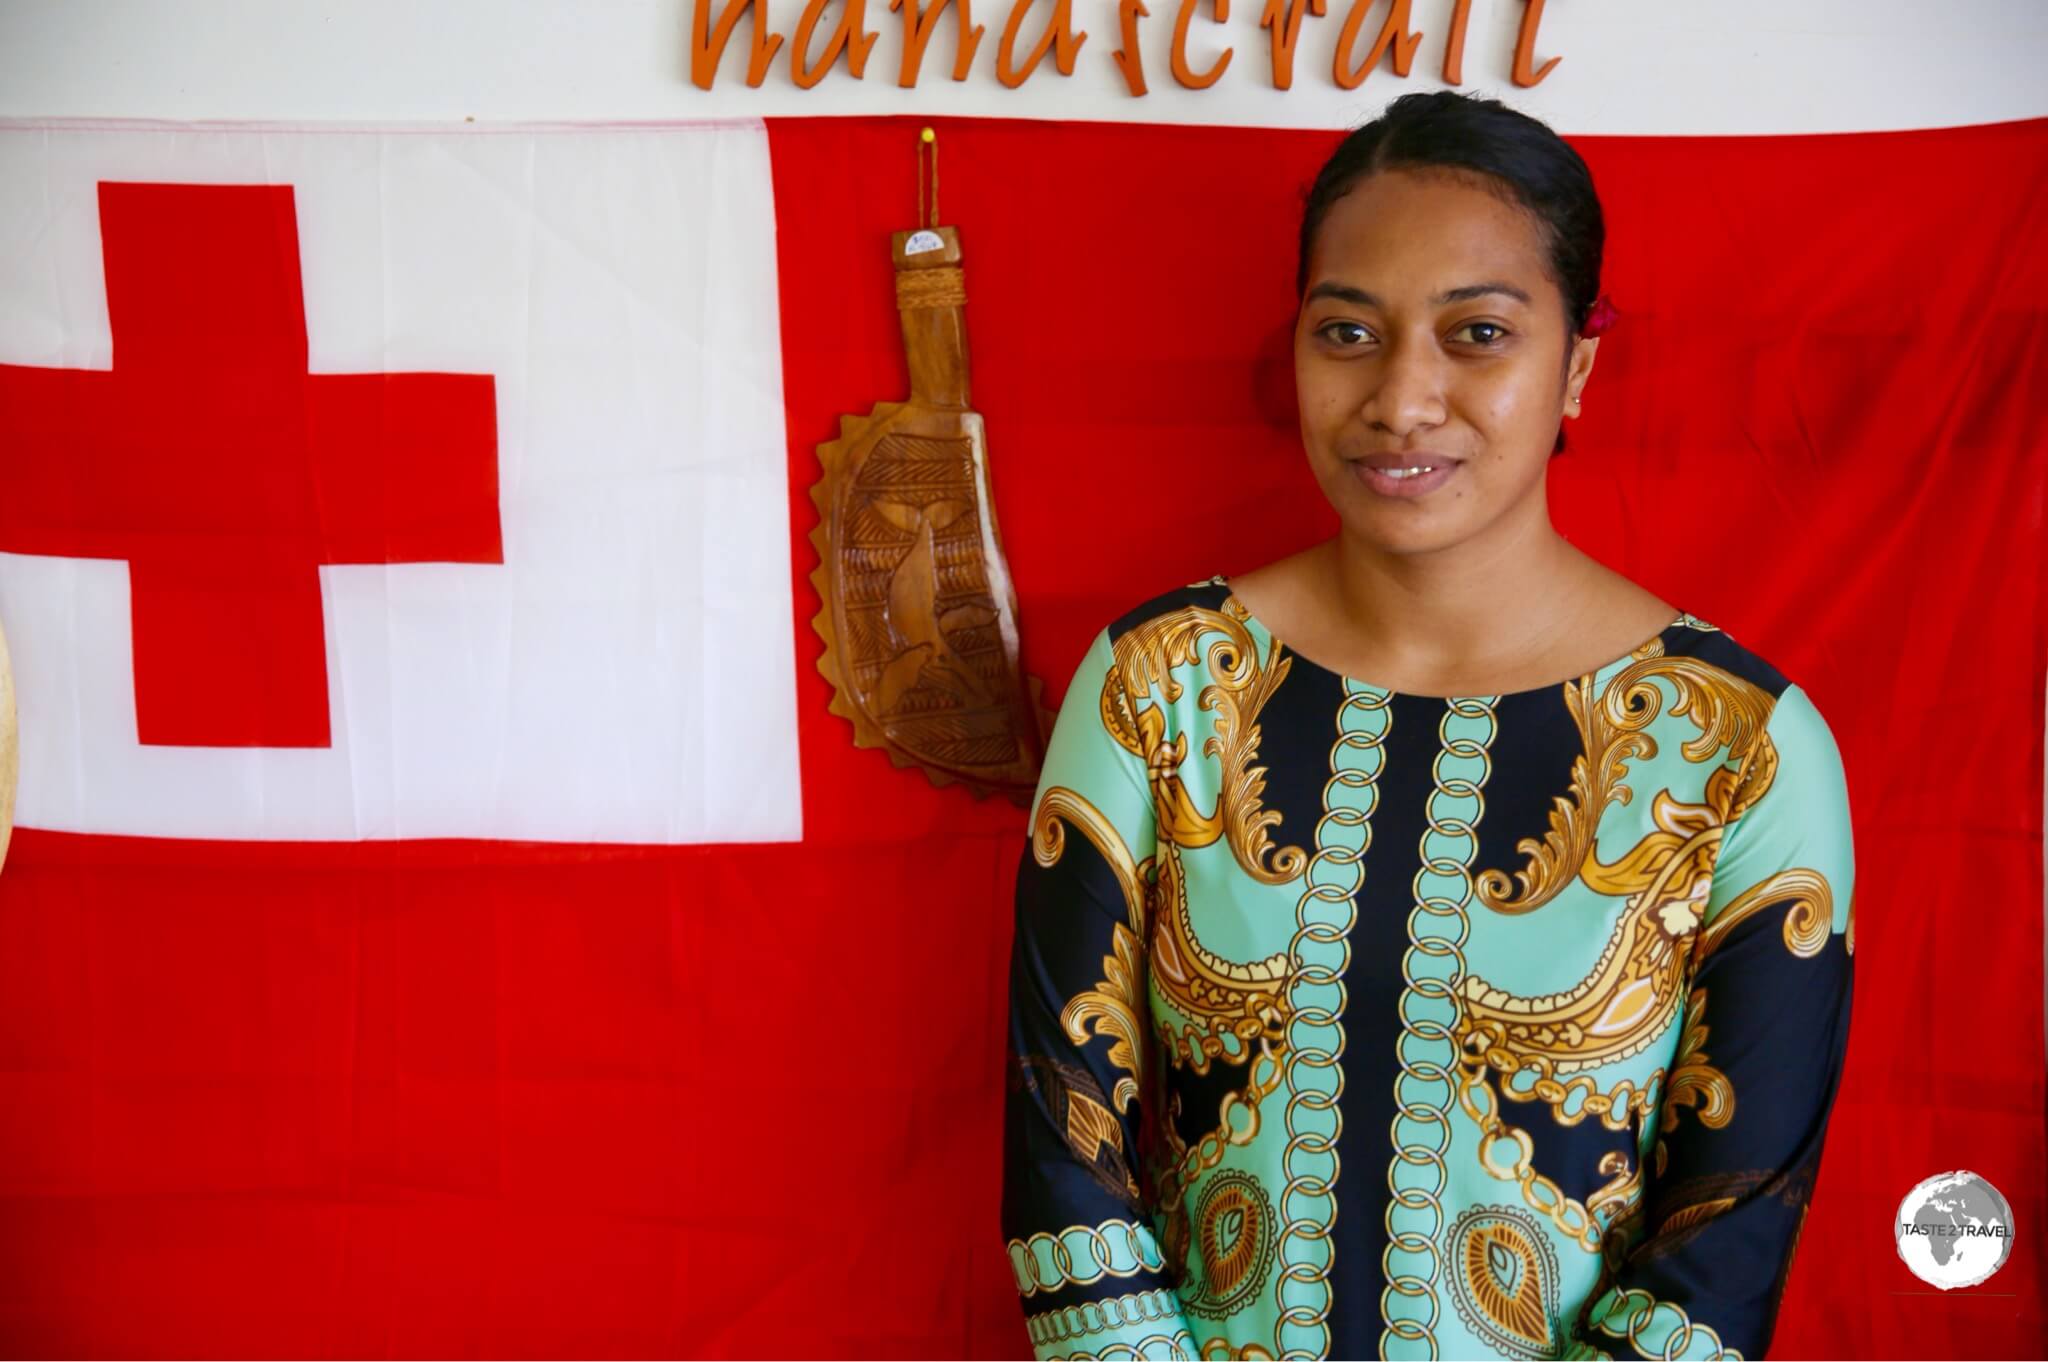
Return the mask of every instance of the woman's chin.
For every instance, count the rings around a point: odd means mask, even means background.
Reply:
[[[1383,510],[1363,511],[1348,507],[1339,513],[1346,537],[1354,545],[1392,556],[1406,556],[1431,553],[1455,546],[1467,537],[1464,527],[1446,517],[1415,506],[1405,506],[1392,513]]]

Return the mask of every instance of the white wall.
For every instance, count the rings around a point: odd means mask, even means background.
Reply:
[[[1059,77],[1050,57],[1018,91],[995,80],[995,52],[1012,0],[979,0],[973,15],[987,30],[967,83],[950,81],[955,21],[949,12],[932,42],[917,90],[896,85],[902,22],[884,0],[867,0],[867,26],[880,33],[861,81],[838,68],[808,92],[790,80],[790,54],[803,0],[767,0],[773,28],[786,38],[761,89],[744,85],[748,20],[737,29],[712,93],[689,82],[688,0],[0,0],[0,116],[367,120],[669,120],[742,114],[919,113],[1337,128],[1361,122],[1398,93],[1438,86],[1453,0],[1413,0],[1411,24],[1425,35],[1408,78],[1395,77],[1385,63],[1356,91],[1340,90],[1329,74],[1339,27],[1354,0],[1328,0],[1328,15],[1305,18],[1292,91],[1271,89],[1261,0],[1235,0],[1227,25],[1211,22],[1213,0],[1198,4],[1189,61],[1204,70],[1227,43],[1237,54],[1215,87],[1199,93],[1175,85],[1167,61],[1178,0],[1150,0],[1140,37],[1152,94],[1130,97],[1110,57],[1119,44],[1117,0],[1072,0],[1076,26],[1089,32],[1072,77]],[[1548,0],[1536,57],[1564,59],[1541,85],[1521,91],[1508,78],[1522,0],[1471,0],[1464,87],[1505,97],[1566,133],[1759,134],[1934,127],[2048,116],[2048,0]],[[1052,7],[1035,0],[1020,46],[1028,49]],[[1360,48],[1368,47],[1391,0],[1373,0]]]

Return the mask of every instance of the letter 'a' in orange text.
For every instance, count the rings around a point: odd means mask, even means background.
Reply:
[[[798,87],[807,89],[815,86],[836,61],[842,50],[846,50],[849,70],[856,79],[863,78],[866,58],[879,35],[865,30],[865,0],[848,0],[825,51],[816,63],[810,62],[808,55],[814,30],[828,0],[809,0],[797,27],[792,50],[792,76]]]
[[[1075,55],[1087,36],[1086,31],[1077,31],[1072,28],[1071,0],[1055,0],[1052,18],[1045,32],[1029,53],[1021,69],[1015,64],[1014,53],[1017,35],[1033,0],[1016,0],[999,43],[997,70],[998,79],[1007,87],[1016,88],[1028,78],[1049,50],[1053,51],[1057,68],[1062,75],[1070,76],[1074,68]]]
[[[1398,77],[1408,77],[1415,52],[1424,34],[1409,31],[1411,0],[1392,0],[1388,14],[1370,53],[1354,68],[1347,71],[1347,57],[1352,52],[1366,12],[1375,0],[1355,0],[1340,32],[1333,63],[1333,78],[1340,87],[1350,90],[1362,84],[1385,52],[1391,47],[1393,70]]]
[[[752,38],[746,83],[751,87],[760,87],[771,61],[782,41],[781,35],[768,31],[768,0],[729,0],[713,33],[709,17],[712,0],[695,0],[692,30],[691,63],[693,83],[706,90],[712,89],[717,69],[732,31],[742,15],[752,9]]]

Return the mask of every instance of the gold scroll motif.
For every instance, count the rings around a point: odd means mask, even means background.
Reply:
[[[1150,942],[1153,983],[1192,1022],[1179,1030],[1161,1021],[1161,1036],[1178,1061],[1206,1074],[1212,1060],[1245,1052],[1225,1044],[1220,1033],[1228,1032],[1247,1044],[1263,1041],[1277,1045],[1284,1041],[1287,1019],[1286,988],[1290,966],[1285,953],[1248,963],[1229,961],[1202,946],[1194,930],[1178,848],[1162,841],[1158,866],[1156,926]]]
[[[1244,872],[1262,884],[1281,885],[1300,875],[1308,860],[1300,846],[1274,849],[1269,830],[1279,825],[1281,814],[1261,807],[1266,767],[1253,767],[1261,741],[1257,715],[1292,667],[1276,641],[1263,664],[1234,599],[1221,611],[1189,606],[1140,624],[1114,641],[1115,666],[1105,678],[1101,707],[1105,729],[1127,750],[1144,760],[1157,805],[1160,842],[1202,848],[1224,836]],[[1206,814],[1195,807],[1178,773],[1186,754],[1186,734],[1164,741],[1165,715],[1148,698],[1155,685],[1169,705],[1185,693],[1172,669],[1195,662],[1200,636],[1222,633],[1208,648],[1207,664],[1214,681],[1197,697],[1201,708],[1215,712],[1215,734],[1204,744],[1203,753],[1221,759],[1222,784],[1216,809]]]
[[[1233,597],[1217,609],[1190,606],[1150,619],[1118,637],[1100,696],[1100,718],[1106,733],[1143,763],[1156,817],[1157,855],[1150,868],[1146,939],[1151,983],[1187,1022],[1157,1021],[1157,1039],[1174,1062],[1206,1074],[1215,1061],[1245,1066],[1246,1085],[1220,1097],[1215,1128],[1190,1145],[1178,1135],[1177,1099],[1163,1097],[1153,1169],[1162,1219],[1162,1248],[1177,1271],[1185,1272],[1191,1253],[1204,1244],[1203,1231],[1191,1222],[1183,1193],[1203,1171],[1218,1166],[1227,1147],[1249,1144],[1261,1128],[1260,1103],[1282,1083],[1289,959],[1284,951],[1254,962],[1230,961],[1201,944],[1191,914],[1181,852],[1224,843],[1243,872],[1260,884],[1280,886],[1300,877],[1309,860],[1302,847],[1275,843],[1281,813],[1263,806],[1266,768],[1256,764],[1262,739],[1258,715],[1292,668],[1277,641],[1262,655],[1246,624],[1247,614]],[[1181,774],[1189,749],[1185,732],[1168,741],[1165,709],[1186,694],[1176,669],[1204,662],[1210,679],[1196,698],[1201,709],[1214,713],[1214,732],[1201,751],[1219,762],[1218,792],[1212,808],[1199,807]],[[1230,1313],[1243,1303],[1225,1290],[1219,1312]]]
[[[1092,1033],[1112,1040],[1108,1060],[1127,1074],[1119,1078],[1111,1098],[1118,1112],[1127,1112],[1141,1090],[1146,1071],[1143,990],[1144,972],[1141,947],[1146,921],[1147,878],[1152,859],[1137,863],[1112,822],[1082,796],[1068,787],[1050,787],[1039,802],[1032,829],[1032,851],[1039,866],[1052,867],[1062,858],[1065,842],[1063,821],[1079,829],[1095,847],[1117,881],[1125,901],[1128,922],[1112,924],[1112,953],[1102,959],[1104,978],[1068,1002],[1062,1013],[1062,1026],[1075,1044],[1084,1044]]]
[[[1705,1049],[1709,1029],[1703,1021],[1707,990],[1697,986],[1690,991],[1684,1009],[1680,1042],[1672,1063],[1668,1092],[1659,1121],[1660,1132],[1654,1152],[1655,1172],[1661,1177],[1668,1164],[1668,1153],[1664,1137],[1676,1129],[1681,1108],[1692,1108],[1703,1125],[1715,1129],[1724,1128],[1733,1117],[1736,1099],[1730,1079],[1712,1063]]]
[[[1104,976],[1093,989],[1077,994],[1062,1011],[1061,1022],[1071,1041],[1083,1045],[1092,1033],[1113,1039],[1108,1060],[1129,1074],[1118,1079],[1112,1098],[1119,1112],[1126,1112],[1139,1094],[1144,1075],[1143,1050],[1143,968],[1137,937],[1120,923],[1113,927],[1113,953],[1102,960]]]
[[[1546,837],[1519,843],[1528,860],[1513,878],[1494,868],[1477,877],[1478,898],[1492,911],[1520,915],[1544,905],[1575,879],[1624,905],[1601,954],[1584,979],[1560,993],[1522,998],[1468,973],[1460,991],[1458,1100],[1484,1133],[1477,1155],[1489,1174],[1518,1183],[1524,1200],[1590,1253],[1599,1251],[1604,1230],[1637,1211],[1642,1197],[1642,1170],[1617,1150],[1604,1156],[1599,1169],[1611,1179],[1580,1204],[1533,1167],[1533,1141],[1502,1117],[1495,1090],[1513,1101],[1544,1103],[1563,1126],[1597,1116],[1608,1129],[1641,1128],[1656,1111],[1661,1067],[1639,1086],[1624,1078],[1603,1092],[1589,1070],[1643,1052],[1665,1034],[1677,1014],[1704,935],[1700,930],[1725,827],[1769,790],[1779,762],[1766,728],[1774,699],[1754,684],[1694,659],[1669,656],[1653,641],[1595,698],[1592,674],[1564,686],[1564,699],[1583,740],[1569,794],[1556,800]],[[1701,803],[1678,799],[1667,788],[1652,795],[1652,831],[1611,862],[1599,859],[1594,835],[1607,806],[1632,800],[1628,763],[1654,757],[1658,745],[1647,729],[1665,706],[1659,678],[1677,692],[1669,713],[1689,717],[1699,734],[1681,749],[1689,761],[1709,761],[1725,751],[1735,762],[1710,772]],[[1687,1086],[1710,1082],[1709,1070],[1686,1075]]]
[[[1654,1106],[1654,1083],[1639,1090],[1625,1080],[1604,1094],[1584,1072],[1642,1052],[1666,1032],[1679,1007],[1725,826],[1767,791],[1777,768],[1777,755],[1765,728],[1773,701],[1767,691],[1694,659],[1665,657],[1654,643],[1594,701],[1591,675],[1565,687],[1565,699],[1585,742],[1569,795],[1557,799],[1548,836],[1520,843],[1529,863],[1514,875],[1523,895],[1512,898],[1507,875],[1494,868],[1479,876],[1480,900],[1496,911],[1521,914],[1547,902],[1575,877],[1603,896],[1623,898],[1624,907],[1598,960],[1583,980],[1563,993],[1518,997],[1471,973],[1463,981],[1460,1031],[1465,1064],[1501,1073],[1507,1097],[1549,1103],[1561,1124],[1575,1124],[1590,1112],[1616,1130]],[[1670,712],[1690,717],[1700,734],[1682,749],[1691,762],[1710,760],[1726,746],[1740,764],[1712,771],[1701,803],[1686,802],[1663,789],[1651,799],[1652,831],[1610,863],[1599,860],[1593,835],[1606,806],[1631,800],[1627,762],[1654,756],[1657,742],[1645,729],[1662,708],[1658,677],[1671,681],[1679,695]],[[1506,1078],[1533,1072],[1528,1088],[1506,1087]]]
[[[1681,1041],[1673,1061],[1668,1093],[1661,1121],[1661,1130],[1668,1132],[1676,1128],[1678,1110],[1683,1107],[1694,1108],[1703,1125],[1713,1128],[1725,1127],[1733,1116],[1735,1097],[1731,1083],[1723,1072],[1710,1063],[1705,1047],[1709,1030],[1703,1019],[1708,990],[1697,986],[1690,991],[1684,1012]]]
[[[1300,876],[1308,857],[1299,846],[1276,846],[1271,835],[1282,815],[1261,805],[1266,768],[1254,765],[1261,740],[1257,715],[1292,667],[1276,642],[1262,660],[1241,611],[1186,607],[1144,622],[1115,641],[1115,664],[1105,677],[1099,709],[1106,732],[1144,763],[1155,811],[1158,847],[1150,948],[1153,981],[1191,1024],[1178,1029],[1161,1024],[1161,1035],[1177,1059],[1204,1073],[1214,1058],[1231,1055],[1219,1032],[1227,1031],[1243,1042],[1277,1045],[1285,1038],[1288,958],[1284,951],[1252,963],[1226,960],[1201,944],[1191,918],[1180,852],[1224,841],[1245,873],[1262,884],[1280,885]],[[1197,703],[1215,714],[1215,732],[1202,749],[1220,762],[1219,792],[1212,810],[1198,807],[1180,774],[1188,750],[1185,732],[1166,740],[1166,716],[1151,693],[1172,704],[1186,692],[1173,670],[1197,661],[1203,635],[1215,635],[1204,656],[1212,683],[1202,689]],[[1236,1051],[1242,1063],[1251,1049]]]
[[[1768,904],[1791,900],[1781,931],[1788,951],[1801,958],[1810,958],[1817,954],[1830,936],[1832,923],[1832,890],[1824,876],[1806,867],[1789,867],[1752,886],[1728,904],[1700,934],[1694,951],[1699,961],[1711,954],[1740,922]]]
[[[1597,1165],[1598,1171],[1609,1176],[1609,1181],[1593,1191],[1585,1201],[1589,1214],[1612,1223],[1630,1212],[1639,1204],[1643,1188],[1641,1168],[1632,1164],[1625,1152],[1611,1149],[1602,1155]]]
[[[1626,782],[1629,761],[1650,758],[1658,747],[1646,730],[1662,711],[1663,693],[1652,680],[1668,680],[1678,692],[1670,713],[1690,717],[1700,734],[1681,748],[1689,762],[1707,761],[1725,746],[1746,763],[1753,758],[1769,765],[1723,788],[1707,807],[1716,826],[1731,820],[1769,789],[1777,757],[1764,729],[1774,703],[1767,691],[1697,659],[1664,656],[1661,641],[1652,641],[1594,700],[1592,674],[1564,686],[1564,699],[1581,735],[1582,753],[1573,763],[1571,791],[1555,800],[1546,836],[1518,843],[1529,863],[1513,876],[1521,891],[1517,898],[1505,872],[1490,868],[1477,879],[1480,902],[1503,914],[1524,914],[1544,905],[1577,877],[1605,895],[1638,893],[1652,869],[1682,850],[1704,853],[1708,872],[1718,839],[1707,847],[1682,847],[1654,834],[1611,865],[1600,863],[1594,850],[1595,833],[1609,803],[1628,803],[1634,794]]]

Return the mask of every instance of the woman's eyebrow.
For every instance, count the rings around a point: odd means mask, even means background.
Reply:
[[[1502,294],[1516,299],[1525,304],[1531,303],[1531,296],[1520,288],[1504,282],[1491,281],[1483,283],[1468,285],[1452,289],[1438,295],[1433,301],[1440,305],[1464,301],[1490,294]]]
[[[1531,304],[1531,297],[1525,290],[1505,282],[1490,281],[1453,288],[1438,294],[1430,301],[1435,305],[1446,305],[1469,300],[1490,294],[1500,294],[1514,298],[1525,304]],[[1384,304],[1378,296],[1368,291],[1330,281],[1323,281],[1311,288],[1303,302],[1326,297],[1368,307],[1383,308]]]

